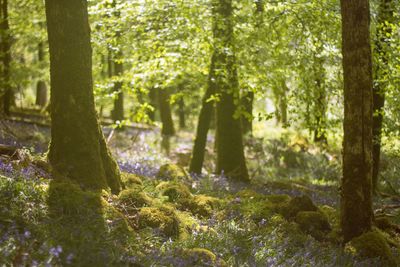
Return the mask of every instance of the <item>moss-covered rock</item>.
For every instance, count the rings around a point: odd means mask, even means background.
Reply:
[[[135,174],[127,173],[123,172],[121,175],[121,178],[123,183],[127,189],[131,188],[135,188],[140,187],[143,185],[142,179],[137,175]]]
[[[276,195],[267,195],[266,198],[268,201],[274,204],[280,204],[284,205],[284,204],[289,202],[291,199],[291,197],[287,195],[283,194],[278,194]]]
[[[298,213],[297,214],[295,219],[296,223],[298,223],[301,230],[306,233],[309,234],[318,240],[322,240],[331,229],[327,216],[323,213],[322,212],[308,211],[302,211]]]
[[[218,258],[215,254],[210,251],[206,249],[200,248],[195,248],[191,249],[186,249],[177,253],[181,256],[185,263],[185,266],[212,266],[223,267],[228,265],[223,261],[224,260]]]
[[[355,252],[356,255],[363,259],[374,258],[380,258],[383,262],[385,266],[397,266],[398,263],[396,259],[393,255],[385,237],[381,233],[377,231],[370,231],[354,239],[348,244],[346,248],[351,251]]]
[[[208,217],[212,215],[213,211],[219,207],[222,203],[220,199],[213,197],[205,195],[195,195],[195,196],[191,198],[181,199],[179,203],[181,208],[185,210],[188,210],[194,214],[197,215],[204,217]]]
[[[121,203],[135,208],[139,208],[145,206],[151,206],[153,202],[153,199],[146,193],[142,191],[138,191],[137,189],[127,189],[125,190],[124,190],[120,193],[118,198]]]
[[[191,198],[191,193],[188,187],[181,183],[180,183],[173,181],[171,182],[162,182],[158,185],[157,185],[156,189],[160,191],[163,196],[168,196],[169,200],[174,202],[180,199],[185,198]]]
[[[139,228],[144,228],[149,227],[155,229],[160,229],[161,233],[168,237],[179,237],[179,221],[173,209],[163,206],[161,207],[143,207],[140,211],[138,215]]]
[[[186,184],[186,185],[190,185],[192,181],[192,179],[186,172],[183,168],[177,165],[173,164],[166,164],[162,166],[161,166],[159,171],[157,175],[157,179],[164,180],[182,182]]]
[[[302,195],[304,196],[293,197],[290,201],[286,203],[280,208],[280,212],[285,218],[289,220],[293,220],[297,215],[299,212],[306,211],[316,211],[319,209],[318,208],[312,201],[308,196]]]

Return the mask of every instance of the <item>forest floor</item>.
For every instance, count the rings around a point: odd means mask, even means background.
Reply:
[[[399,265],[400,223],[400,180],[397,176],[400,158],[389,150],[383,156],[381,189],[385,196],[374,198],[376,221],[375,234],[342,247],[339,231],[339,180],[341,176],[340,150],[319,148],[294,131],[278,130],[264,138],[246,138],[246,155],[252,182],[248,184],[231,181],[225,177],[206,173],[214,168],[214,154],[211,139],[207,148],[204,176],[189,176],[185,169],[189,162],[193,136],[185,131],[171,139],[169,156],[161,149],[160,132],[156,129],[140,130],[129,128],[122,132],[104,129],[110,147],[121,168],[126,188],[117,197],[105,191],[96,193],[83,191],[70,180],[58,181],[52,179],[44,156],[50,137],[48,126],[36,126],[30,123],[3,121],[0,125],[0,144],[18,147],[15,153],[0,155],[0,265],[11,266],[262,266],[395,266]],[[391,246],[379,245],[383,237]]]

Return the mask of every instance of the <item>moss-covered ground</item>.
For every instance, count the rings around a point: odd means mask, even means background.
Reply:
[[[190,150],[190,136],[182,134],[172,142],[173,151],[169,157],[163,156],[156,141],[158,133],[128,131],[124,133],[117,133],[110,144],[123,173],[122,178],[126,188],[117,196],[105,191],[91,192],[85,191],[68,179],[52,180],[40,149],[40,141],[45,148],[49,133],[39,130],[35,135],[35,147],[25,151],[26,157],[20,159],[0,158],[0,266],[356,266],[395,266],[399,265],[400,210],[395,208],[397,191],[400,187],[395,177],[395,155],[387,153],[384,160],[392,163],[383,166],[382,191],[391,197],[375,199],[376,220],[374,229],[342,247],[339,225],[339,203],[340,151],[319,148],[298,135],[290,132],[262,140],[254,138],[246,141],[246,150],[252,180],[250,184],[233,183],[226,178],[207,174],[201,177],[188,175],[185,166]],[[214,167],[211,151],[204,168],[209,171]],[[11,141],[3,136],[4,141]],[[24,146],[29,148],[29,141]]]

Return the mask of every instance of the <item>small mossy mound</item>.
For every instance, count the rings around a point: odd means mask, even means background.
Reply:
[[[193,249],[188,249],[177,251],[177,255],[178,253],[182,258],[185,264],[185,266],[199,266],[197,267],[206,266],[212,266],[223,267],[228,265],[223,261],[224,260],[218,258],[214,253],[206,249],[200,248],[191,248]]]
[[[137,189],[127,189],[125,190],[124,190],[120,193],[118,198],[120,202],[124,205],[130,206],[131,207],[138,208],[146,206],[151,206],[153,202],[153,199],[146,193],[142,191],[138,191]]]
[[[309,234],[318,240],[323,240],[325,235],[331,230],[331,226],[330,225],[327,217],[324,213],[320,212],[310,211],[304,211],[297,213],[295,220],[296,223],[298,223],[301,230],[306,233]]]
[[[290,201],[291,199],[291,197],[287,195],[283,194],[280,194],[276,195],[267,195],[266,198],[268,201],[274,204],[282,204],[282,205]]]
[[[370,231],[354,239],[347,245],[347,249],[356,253],[356,255],[363,259],[367,259],[378,258],[384,263],[384,266],[398,266],[396,258],[392,254],[390,247],[384,236],[380,232],[376,231]]]
[[[169,201],[174,202],[180,199],[185,198],[183,199],[190,198],[192,196],[190,191],[188,187],[181,183],[175,182],[162,182],[158,185],[157,185],[156,189],[160,191],[163,196],[167,196],[169,199]]]
[[[139,176],[135,174],[127,173],[123,172],[121,175],[121,177],[122,181],[126,188],[134,188],[141,187],[143,184],[142,180]]]
[[[183,168],[177,165],[173,164],[166,164],[162,166],[161,166],[159,171],[157,174],[157,179],[164,180],[182,182],[186,184],[186,185],[190,185],[192,181],[191,177],[189,176]]]
[[[267,197],[264,195],[249,189],[244,189],[246,190],[238,191],[240,192],[236,193],[236,197],[243,198],[253,199],[258,200],[264,199]]]
[[[395,226],[390,220],[388,217],[377,217],[379,218],[375,218],[374,225],[375,223],[375,226],[384,231],[388,231],[392,230],[393,226],[394,228]]]
[[[280,208],[280,212],[287,220],[291,220],[295,219],[298,213],[304,211],[318,211],[318,208],[312,201],[308,196],[304,195],[302,196],[294,197]]]
[[[164,235],[168,237],[179,237],[179,221],[173,209],[165,206],[160,207],[142,207],[138,215],[139,228],[141,229],[149,227],[154,229],[158,229]]]
[[[48,228],[50,245],[62,247],[62,252],[60,256],[63,260],[70,254],[74,255],[71,265],[88,266],[111,266],[114,259],[114,256],[117,251],[123,251],[129,239],[136,235],[129,226],[125,217],[106,201],[103,196],[107,197],[106,191],[99,191],[95,192],[82,190],[76,183],[67,179],[52,180],[49,187],[47,203],[49,207],[49,218],[50,222]]]
[[[181,199],[179,203],[180,208],[185,210],[189,210],[192,214],[201,216],[202,217],[207,217],[211,216],[214,210],[220,207],[222,203],[220,199],[213,197],[205,195],[196,195],[192,197],[191,198]]]

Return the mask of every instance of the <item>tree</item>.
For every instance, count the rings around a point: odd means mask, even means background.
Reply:
[[[341,199],[341,224],[344,241],[347,242],[371,229],[373,216],[372,205],[372,123],[372,60],[370,40],[370,13],[368,0],[341,0],[342,30],[343,42],[342,46],[344,79],[344,129],[343,172]]]
[[[46,106],[47,102],[47,87],[45,81],[41,80],[40,79],[37,83],[36,92],[36,105],[37,105],[43,108],[44,107]],[[40,42],[38,46],[38,58],[39,64],[42,64],[44,60],[44,43],[42,42]]]
[[[209,71],[208,86],[202,101],[202,105],[199,116],[198,121],[196,134],[189,170],[190,173],[201,174],[201,172],[203,165],[206,146],[208,132],[209,130],[211,121],[214,114],[214,102],[209,100],[215,93],[215,66],[216,54],[214,53],[212,57],[210,66]]]
[[[213,13],[214,23],[213,28],[215,61],[215,68],[218,69],[215,76],[215,83],[216,93],[219,98],[216,107],[217,127],[216,131],[217,149],[217,168],[216,172],[219,174],[223,173],[227,176],[233,179],[245,181],[249,180],[245,159],[244,152],[240,119],[236,118],[237,104],[239,100],[239,88],[237,68],[234,48],[233,23],[233,13],[232,0],[213,0]]]
[[[394,9],[392,0],[381,0],[380,2],[377,26],[375,53],[377,60],[375,67],[375,80],[373,90],[373,168],[372,181],[374,194],[378,191],[378,179],[380,163],[381,147],[381,140],[385,101],[385,93],[387,84],[386,80],[389,72],[388,64],[389,58],[389,53],[388,49],[390,44],[390,38],[392,34],[392,25],[394,16],[393,15]]]
[[[49,152],[49,158],[55,178],[62,177],[67,177],[79,183],[83,188],[92,189],[98,189],[110,187],[113,193],[118,193],[121,187],[120,172],[108,149],[96,116],[94,101],[92,75],[92,53],[90,41],[90,29],[88,21],[87,1],[77,0],[45,0],[50,57],[51,89],[51,119],[52,123],[51,142]]]
[[[11,75],[10,71],[11,61],[11,41],[9,21],[8,0],[0,0],[0,29],[1,51],[1,63],[2,61],[1,76],[2,96],[1,96],[3,111],[5,115],[9,116],[12,99]]]

